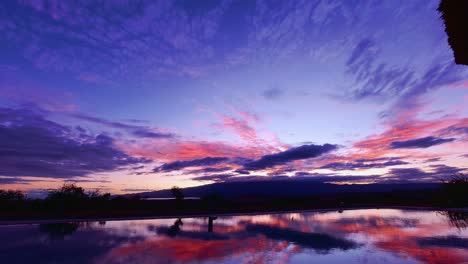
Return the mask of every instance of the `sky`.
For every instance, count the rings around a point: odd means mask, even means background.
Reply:
[[[31,195],[72,181],[84,187],[114,193],[125,193],[244,180],[308,179],[339,184],[438,182],[468,170],[468,67],[455,64],[435,0],[389,1],[213,1],[39,1],[1,1],[0,7],[0,189],[20,189]]]

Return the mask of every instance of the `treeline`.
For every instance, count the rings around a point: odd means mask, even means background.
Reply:
[[[370,193],[361,192],[357,193],[343,193],[302,197],[243,197],[226,200],[221,193],[212,193],[198,200],[184,199],[183,189],[173,187],[171,191],[174,200],[146,200],[136,196],[126,195],[114,196],[96,191],[88,191],[74,184],[65,184],[58,189],[50,191],[45,199],[29,199],[20,191],[9,190],[0,192],[0,219],[38,219],[61,218],[86,218],[119,217],[158,216],[198,214],[250,212],[335,208],[406,206],[419,206],[445,208],[468,207],[468,200],[465,196],[468,192],[468,177],[460,174],[443,183],[441,188],[415,192],[409,191]]]
[[[193,200],[185,199],[182,188],[172,187],[173,200],[146,200],[139,196],[135,195],[112,195],[109,193],[102,193],[98,191],[87,191],[83,188],[74,184],[67,183],[57,189],[49,191],[47,195],[44,199],[30,199],[23,192],[16,190],[0,190],[0,220],[17,219],[38,219],[61,218],[86,218],[144,216],[171,215],[186,213],[202,213],[229,204],[217,195],[211,195],[198,200]]]
[[[49,191],[47,195],[44,199],[32,199],[27,197],[23,192],[16,190],[0,190],[0,217],[9,218],[15,218],[17,215],[20,219],[24,216],[39,217],[42,215],[62,215],[66,216],[89,215],[93,215],[99,212],[111,210],[130,208],[139,198],[135,197],[113,196],[109,193],[102,193],[98,191],[86,191],[85,189],[74,184],[67,183],[58,189]]]

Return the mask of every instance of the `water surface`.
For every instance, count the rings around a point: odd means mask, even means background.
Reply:
[[[2,263],[348,263],[468,263],[468,217],[466,213],[447,213],[441,212],[377,209],[375,210],[352,210],[340,212],[313,212],[221,217],[93,222],[51,223],[47,224],[0,226],[0,258]]]

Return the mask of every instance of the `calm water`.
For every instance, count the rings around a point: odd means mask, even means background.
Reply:
[[[382,210],[352,210],[341,212],[313,213],[290,213],[263,215],[220,217],[216,219],[200,218],[95,222],[58,224],[0,226],[0,263],[7,263],[264,263],[451,263],[468,263],[468,214],[451,214],[436,212],[420,211]]]

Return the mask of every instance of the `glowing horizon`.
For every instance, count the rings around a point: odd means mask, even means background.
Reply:
[[[234,2],[224,1],[169,1],[142,3],[106,2],[87,5],[62,1],[6,1],[0,4],[0,55],[0,189],[18,189],[32,193],[59,186],[68,180],[84,187],[116,193],[126,193],[240,180],[309,179],[337,183],[385,183],[434,182],[468,170],[468,68],[454,63],[437,7],[439,1],[390,1],[383,4],[310,1],[286,1],[274,4],[258,0]]]

